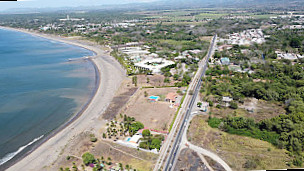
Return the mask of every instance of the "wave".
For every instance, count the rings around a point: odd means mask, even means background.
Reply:
[[[14,157],[19,153],[25,149],[27,147],[31,145],[39,140],[45,136],[43,135],[41,136],[37,138],[36,138],[32,141],[26,145],[21,147],[16,151],[8,154],[6,155],[1,159],[0,160],[0,165],[2,165],[10,160]]]

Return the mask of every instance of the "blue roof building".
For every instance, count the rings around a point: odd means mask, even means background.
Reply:
[[[220,59],[222,65],[229,65],[230,63],[230,59],[228,57],[224,57]]]

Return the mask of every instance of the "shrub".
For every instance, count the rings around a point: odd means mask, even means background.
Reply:
[[[144,92],[144,97],[147,97],[148,95],[148,94],[145,90]]]
[[[244,164],[243,167],[249,169],[255,169],[257,166],[257,161],[253,159],[251,159],[247,160]]]
[[[211,126],[213,128],[218,128],[220,124],[222,121],[221,119],[213,117],[212,119],[212,117],[208,119],[208,123],[210,127]]]
[[[197,107],[201,107],[202,106],[202,102],[198,102],[197,105]]]
[[[90,140],[92,142],[96,142],[97,140],[97,138],[95,137],[91,137]]]
[[[141,142],[139,145],[139,147],[145,149],[149,149],[149,146],[147,142]]]
[[[238,107],[238,104],[235,102],[231,102],[230,104],[230,108],[235,109],[239,108]]]

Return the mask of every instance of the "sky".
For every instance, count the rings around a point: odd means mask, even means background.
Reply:
[[[17,8],[47,8],[52,7],[50,8],[63,7],[69,7],[88,6],[100,5],[109,4],[124,4],[128,3],[145,2],[151,2],[156,0],[18,0],[18,2],[14,1],[6,2],[0,1],[0,11],[12,9]]]

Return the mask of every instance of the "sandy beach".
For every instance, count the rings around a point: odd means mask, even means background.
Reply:
[[[66,38],[34,32],[31,32],[27,30],[2,27],[0,28],[13,30],[22,32],[36,36],[77,46],[93,51],[96,55],[91,58],[99,74],[99,77],[95,94],[89,103],[79,115],[76,119],[45,142],[28,155],[23,158],[18,162],[6,170],[16,171],[27,170],[25,171],[48,170],[53,170],[46,166],[49,166],[55,162],[61,152],[73,137],[75,137],[81,133],[89,131],[98,135],[98,129],[107,122],[97,119],[102,115],[109,105],[121,83],[125,77],[125,72],[120,65],[114,58],[107,54],[99,47],[80,42],[79,40],[73,40]]]

